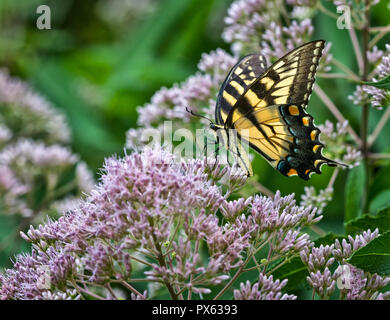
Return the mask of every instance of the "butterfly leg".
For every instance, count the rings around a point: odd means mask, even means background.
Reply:
[[[230,167],[232,167],[232,164],[230,160],[229,153],[227,153],[226,158],[227,162]],[[229,152],[234,153],[232,151]]]
[[[244,171],[246,172],[247,176],[251,176],[253,175],[253,171],[250,160],[249,159],[248,153],[246,151],[243,147],[241,143],[237,138],[238,137],[232,135],[233,141],[229,150],[233,155],[235,159],[235,163]]]
[[[218,163],[218,153],[220,149],[219,145],[214,152],[213,155],[215,158],[215,159],[212,170],[213,172],[216,168]]]

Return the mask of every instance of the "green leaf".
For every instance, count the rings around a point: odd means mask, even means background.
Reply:
[[[369,212],[373,214],[376,214],[381,211],[390,207],[390,189],[388,189],[383,191],[374,198],[370,204],[369,208]]]
[[[0,264],[0,270],[6,268],[10,268],[12,265],[12,260],[15,254],[25,252],[30,249],[30,244],[25,241],[19,236],[19,232],[17,231],[20,227],[21,219],[19,216],[9,215],[11,216],[3,215],[2,204],[0,199]]]
[[[355,219],[348,222],[345,225],[346,232],[349,234],[354,234],[359,233],[368,229],[374,230],[378,227],[380,234],[390,230],[390,210],[385,210],[380,212],[374,216],[367,214]]]
[[[376,82],[361,82],[361,84],[373,86],[381,89],[385,89],[390,90],[390,75],[387,76],[381,80]]]
[[[302,263],[300,256],[292,259],[288,262],[273,272],[273,278],[283,280],[288,278],[288,283],[284,289],[288,291],[295,290],[303,287],[305,280],[308,275],[307,267]]]
[[[48,97],[53,104],[62,108],[67,116],[73,135],[74,150],[82,156],[95,170],[100,167],[104,157],[121,151],[121,145],[108,128],[102,117],[97,114],[90,112],[90,107],[77,93],[76,81],[58,60],[54,59],[52,60],[47,60],[44,65],[38,65],[40,67],[34,70],[32,80],[41,93]],[[94,164],[91,160],[94,159]]]
[[[371,180],[368,197],[368,201],[370,202],[384,190],[389,189],[390,173],[390,165],[386,165],[388,166],[381,167],[376,173],[375,171],[375,175]]]
[[[390,275],[390,231],[387,232],[373,240],[366,246],[356,251],[348,261],[348,262],[357,267],[365,271],[365,272],[376,273],[383,276],[386,275]]]
[[[330,232],[325,235],[325,236],[319,238],[314,241],[315,246],[317,247],[321,245],[325,245],[323,246],[334,244],[337,239],[343,239],[344,237],[340,235],[336,235],[336,234],[332,232]]]
[[[366,174],[365,167],[363,163],[359,164],[361,165],[350,170],[347,180],[346,184],[346,188],[345,213],[344,222],[347,222],[356,218],[362,215],[363,209],[363,205],[362,200],[364,197],[364,190],[366,179]]]

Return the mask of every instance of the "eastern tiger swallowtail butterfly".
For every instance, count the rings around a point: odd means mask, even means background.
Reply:
[[[296,48],[281,58],[268,68],[264,56],[260,54],[253,54],[243,57],[230,71],[220,89],[217,100],[215,114],[215,123],[210,123],[210,128],[219,132],[217,136],[218,142],[224,145],[235,157],[237,164],[251,176],[253,172],[249,158],[240,141],[243,141],[261,155],[276,169],[286,176],[298,176],[307,181],[312,173],[321,173],[320,167],[325,164],[333,167],[340,164],[323,156],[322,151],[324,146],[319,139],[320,129],[313,124],[313,117],[305,111],[311,94],[317,68],[325,43],[322,39],[306,43]],[[236,130],[238,139],[229,134],[231,128]],[[246,135],[241,134],[245,129]]]

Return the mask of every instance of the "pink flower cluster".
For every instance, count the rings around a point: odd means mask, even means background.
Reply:
[[[125,289],[132,285],[133,272],[141,272],[149,282],[165,285],[175,299],[186,289],[195,294],[210,294],[214,286],[226,281],[230,270],[243,268],[249,255],[261,245],[272,243],[272,257],[288,259],[311,245],[308,235],[301,232],[302,228],[320,221],[314,210],[297,206],[292,195],[283,198],[278,192],[274,199],[267,197],[242,198],[232,201],[222,191],[218,180],[231,174],[228,168],[209,163],[204,160],[176,161],[173,155],[161,149],[146,149],[141,153],[135,153],[122,159],[111,158],[106,161],[100,183],[80,205],[59,218],[22,233],[23,238],[33,244],[33,253],[17,256],[13,269],[6,270],[1,277],[0,296],[5,299],[45,299],[49,297],[84,298],[89,295],[96,296],[102,286],[107,288],[111,283],[122,283]],[[264,276],[259,286],[251,289],[256,297],[282,299],[291,297],[280,293],[286,282],[280,282]],[[42,270],[46,270],[50,287],[41,286]],[[239,188],[245,181],[244,176],[239,178],[234,174],[235,183],[229,185]],[[237,298],[247,296],[243,292],[234,294]],[[105,296],[113,297],[108,290]]]

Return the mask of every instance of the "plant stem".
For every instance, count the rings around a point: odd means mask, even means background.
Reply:
[[[146,299],[146,297],[135,289],[134,287],[129,284],[124,280],[120,280],[120,283],[125,287],[131,291],[135,294],[140,296],[141,298]]]
[[[332,58],[331,62],[337,67],[348,75],[349,75],[350,78],[355,81],[360,82],[360,78],[350,69],[342,63],[333,57]]]
[[[213,300],[218,300],[230,287],[241,274],[243,272],[244,268],[247,263],[248,262],[244,262],[236,272],[235,274],[225,286],[214,298]]]
[[[250,180],[250,182],[248,182],[260,192],[265,195],[273,199],[275,195],[274,193],[263,185],[261,184],[256,180]]]
[[[390,33],[390,26],[386,26],[388,27],[385,27],[381,30],[377,30],[378,31],[380,32],[369,42],[369,47],[370,49],[375,46],[377,42],[385,36],[386,36],[389,31]],[[375,28],[371,28],[370,30],[371,32],[375,32],[376,30],[373,30]]]
[[[368,156],[369,152],[368,137],[368,125],[369,109],[369,105],[366,101],[362,108],[361,123],[361,140],[362,138],[361,150],[365,164],[366,176],[362,205],[365,210],[366,207],[366,200],[368,191],[369,183],[369,175]],[[362,29],[362,33],[363,63],[363,71],[361,79],[363,81],[367,81],[368,71],[368,61],[367,52],[369,49],[369,27],[370,22],[369,9],[369,0],[365,0],[365,20],[364,25]]]
[[[187,300],[191,300],[192,296],[192,288],[191,286],[188,290]],[[199,248],[199,239],[198,239],[195,244],[195,251],[194,249],[195,254],[198,254]],[[190,279],[190,283],[192,283],[193,279],[193,274],[191,274]]]
[[[385,26],[371,27],[369,29],[370,32],[390,32],[390,25]]]
[[[99,300],[109,300],[92,292],[79,286],[75,283],[74,284],[74,285],[78,292],[82,292]]]
[[[338,19],[340,17],[337,14],[331,11],[324,7],[321,3],[321,0],[320,2],[319,0],[317,5],[319,10],[321,11],[328,16],[334,19]]]
[[[263,266],[263,269],[265,268],[271,263],[281,258],[281,256],[280,255],[276,255],[268,260],[260,264],[256,263],[258,262],[256,260],[255,266],[248,268],[244,269],[243,272],[246,272],[254,270],[259,270],[259,268]],[[265,273],[265,271],[264,270],[260,270],[259,274],[260,273]],[[254,255],[253,258],[255,258]],[[268,270],[267,274],[269,272]]]
[[[342,123],[346,121],[346,120],[342,114],[338,109],[336,106],[326,94],[316,83],[314,86],[314,91],[328,108],[332,113],[338,121]],[[348,125],[347,128],[348,131],[357,144],[361,145],[361,140],[350,125]]]
[[[184,300],[184,298],[182,294],[184,288],[182,289],[180,289],[180,284],[176,283],[175,284],[175,280],[172,284],[173,287],[174,285],[176,292],[176,296],[177,296],[179,300]],[[170,269],[170,270],[174,270],[174,268],[171,257],[168,255],[167,254],[168,265]]]
[[[145,278],[132,278],[126,281],[133,282],[151,282],[164,283],[160,280],[152,280]],[[112,280],[112,282],[119,283],[121,283],[122,280]]]
[[[334,183],[340,170],[341,169],[337,168],[333,171],[333,173],[328,184],[327,188],[333,188]]]
[[[143,260],[131,255],[130,258],[130,259],[134,260],[138,262],[146,265],[153,268],[153,264],[152,264],[148,262]]]
[[[368,147],[370,148],[373,144],[379,135],[381,131],[387,122],[390,116],[390,108],[388,107],[385,112],[382,116],[377,126],[374,131],[370,136],[368,140]]]
[[[390,154],[388,153],[370,153],[368,156],[369,159],[376,159],[374,160],[379,159],[377,160],[384,159],[390,159]]]
[[[73,277],[71,278],[73,279],[69,280],[72,286],[73,286],[80,296],[81,300],[86,300],[82,293],[79,289],[76,282]]]
[[[119,300],[115,293],[112,289],[110,285],[110,283],[107,283],[105,287],[106,287],[106,288],[110,293],[114,299]]]
[[[265,274],[269,264],[271,262],[270,260],[273,252],[273,248],[272,241],[270,243],[268,254],[266,260],[266,264],[265,262],[263,270],[262,272]]]
[[[295,256],[291,257],[289,259],[285,259],[284,261],[280,263],[276,266],[267,272],[268,277],[270,275],[272,275],[272,273],[287,263],[291,261],[291,258],[292,260]]]
[[[155,245],[159,253],[157,259],[159,262],[160,266],[167,268],[166,267],[166,263],[164,257],[162,253],[161,246],[156,240],[155,237],[153,237],[155,241]],[[173,300],[178,300],[178,297],[170,283],[168,281],[164,280],[164,283],[168,290],[170,295]]]
[[[231,279],[225,286],[214,298],[214,300],[216,300],[220,298],[230,287],[234,282],[243,272],[245,267],[256,253],[267,244],[270,240],[271,239],[269,239],[265,241],[260,245],[256,249],[256,250],[248,254],[246,261],[244,262],[236,272],[234,276]]]
[[[309,227],[313,232],[317,234],[321,237],[326,235],[327,233],[321,228],[315,225],[313,225]]]
[[[180,218],[176,226],[173,234],[170,241],[169,242],[168,247],[167,247],[165,255],[169,252],[170,252],[170,249],[175,238],[178,232],[180,225],[181,227],[182,221],[184,219]]]
[[[350,28],[349,30],[349,34],[352,42],[356,58],[359,69],[360,74],[363,74],[364,64],[364,63],[358,40],[354,28]]]
[[[342,73],[317,73],[317,77],[321,78],[332,79],[342,79],[349,80],[355,82],[356,80],[356,79],[346,74]]]

